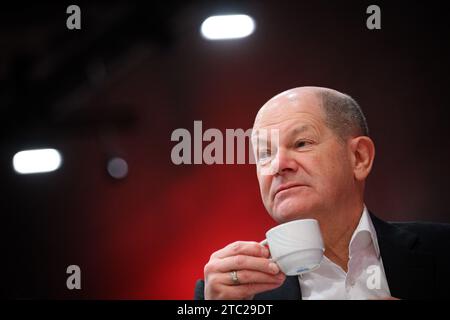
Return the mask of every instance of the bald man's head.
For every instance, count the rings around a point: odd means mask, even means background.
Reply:
[[[362,211],[365,180],[370,172],[375,152],[373,141],[367,136],[368,130],[364,115],[356,102],[349,96],[334,90],[320,87],[300,87],[283,92],[269,100],[259,111],[256,117],[252,134],[252,142],[256,157],[256,166],[261,195],[264,205],[271,216],[278,222],[307,218],[316,218],[325,223],[333,223],[333,217],[339,213]]]
[[[310,105],[315,105],[321,108],[321,110],[325,124],[337,134],[340,138],[344,140],[350,136],[369,135],[368,125],[365,117],[359,105],[353,98],[348,95],[329,88],[308,86],[306,87],[299,87],[285,91],[273,97],[261,108],[256,117],[255,122],[255,127],[259,126],[259,122],[263,119],[267,111],[277,108],[283,108],[290,109],[298,107],[302,103],[306,102]]]

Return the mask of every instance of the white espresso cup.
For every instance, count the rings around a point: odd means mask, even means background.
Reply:
[[[273,228],[266,232],[266,239],[261,242],[262,245],[268,245],[272,260],[277,263],[283,273],[289,276],[298,275],[315,270],[319,267],[323,257],[324,249],[323,241],[320,230],[318,221],[314,219],[300,219],[281,224]]]

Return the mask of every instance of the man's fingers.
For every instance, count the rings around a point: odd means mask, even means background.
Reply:
[[[227,257],[220,260],[220,263],[217,264],[217,271],[222,272],[228,272],[234,270],[252,270],[270,274],[276,274],[280,272],[279,268],[275,263],[270,260],[266,258],[262,258],[242,255],[237,255],[235,256]]]
[[[249,284],[252,283],[257,284],[255,283],[262,284],[279,284],[283,283],[285,279],[285,275],[281,272],[275,275],[271,275],[263,272],[246,270],[235,271],[238,279],[239,285]],[[231,276],[229,272],[228,274],[221,274],[226,277],[223,279],[222,283],[230,285],[236,285]]]
[[[204,270],[205,278],[205,299],[250,299],[254,294],[270,290],[278,287],[285,281],[285,275],[281,273],[279,267],[269,259],[269,250],[257,242],[249,242],[239,241],[231,244],[222,249],[217,251],[211,255],[209,262],[205,266]],[[232,276],[232,270],[237,272],[237,281]]]
[[[231,256],[240,255],[245,255],[257,257],[269,257],[269,251],[266,247],[261,245],[257,242],[249,241],[239,241],[232,243],[221,249],[212,254],[211,258],[223,258]]]

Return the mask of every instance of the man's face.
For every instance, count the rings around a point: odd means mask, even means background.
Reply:
[[[302,218],[318,218],[320,214],[329,213],[334,209],[339,202],[345,201],[354,186],[353,172],[351,167],[349,154],[347,146],[324,122],[324,114],[320,105],[320,100],[310,92],[291,93],[287,92],[272,99],[260,110],[256,119],[253,131],[258,139],[258,151],[256,152],[257,172],[263,203],[271,216],[280,223]],[[278,130],[279,141],[272,141],[270,132]],[[263,147],[269,144],[269,148]],[[269,140],[262,143],[265,139]]]

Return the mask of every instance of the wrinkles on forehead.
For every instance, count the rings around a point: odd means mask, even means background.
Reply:
[[[296,119],[300,120],[305,119],[320,121],[324,121],[324,115],[323,110],[321,107],[321,99],[317,93],[318,89],[309,89],[299,88],[286,91],[269,100],[259,111],[255,119],[254,125],[254,129],[272,126],[291,120]]]

